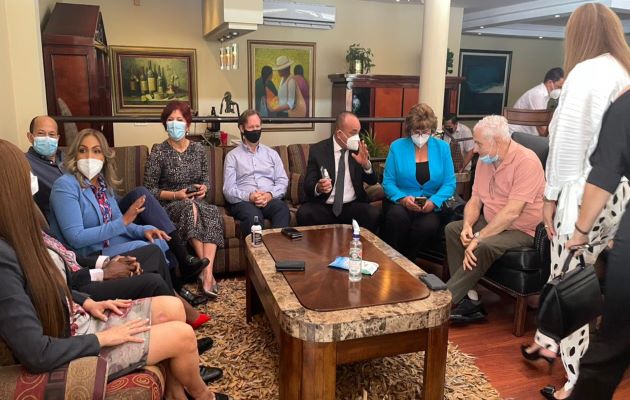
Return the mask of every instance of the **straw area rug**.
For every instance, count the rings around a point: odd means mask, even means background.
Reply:
[[[256,316],[251,324],[246,323],[245,312],[245,281],[241,279],[220,280],[219,298],[199,307],[210,315],[212,320],[196,332],[198,337],[208,336],[214,339],[214,347],[202,356],[202,364],[224,368],[224,377],[210,387],[214,390],[228,394],[234,399],[278,399],[278,375],[279,349],[267,320],[263,314]],[[423,352],[421,352],[339,366],[337,370],[336,398],[345,400],[372,399],[404,400],[421,398],[423,362]],[[445,399],[500,399],[499,395],[476,366],[473,358],[459,351],[455,345],[449,344],[447,364]]]

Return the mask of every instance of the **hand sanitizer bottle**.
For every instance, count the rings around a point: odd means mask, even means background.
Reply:
[[[352,282],[357,282],[361,280],[362,276],[361,272],[362,266],[362,244],[360,240],[360,229],[358,224],[355,219],[352,221],[353,231],[353,238],[350,244],[349,259],[349,280]]]
[[[258,216],[254,216],[254,223],[251,228],[252,237],[252,244],[255,248],[262,245],[262,228],[259,221]]]

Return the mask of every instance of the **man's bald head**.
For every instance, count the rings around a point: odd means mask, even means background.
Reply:
[[[50,128],[54,127],[54,132],[58,134],[58,127],[56,121],[52,118],[46,115],[41,115],[33,118],[30,123],[29,128],[29,132],[33,134],[37,134],[36,130],[39,128],[45,127],[48,134]]]

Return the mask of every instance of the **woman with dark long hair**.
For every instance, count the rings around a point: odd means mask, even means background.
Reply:
[[[96,302],[80,292],[70,291],[64,278],[48,253],[41,234],[41,224],[36,213],[31,190],[30,168],[22,152],[9,142],[0,139],[0,185],[12,190],[0,192],[0,291],[0,338],[5,342],[15,358],[31,373],[49,372],[79,357],[101,355],[108,360],[109,379],[115,378],[143,366],[163,362],[167,364],[166,399],[185,399],[185,389],[196,399],[226,399],[225,395],[213,394],[206,386],[199,374],[196,339],[192,328],[184,323],[184,312],[181,302],[173,296],[162,296],[134,301],[118,300]]]

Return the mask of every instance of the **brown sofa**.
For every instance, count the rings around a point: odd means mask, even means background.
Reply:
[[[158,367],[147,367],[107,383],[107,363],[103,358],[96,356],[77,359],[62,367],[48,373],[36,374],[30,374],[21,366],[17,364],[5,344],[0,340],[0,395],[0,399],[7,400],[21,399],[74,400],[121,400],[125,399],[144,400],[162,400],[164,389],[164,378],[163,371]]]
[[[214,267],[215,272],[219,275],[231,274],[244,272],[246,263],[243,244],[244,238],[240,231],[239,222],[229,215],[224,208],[226,203],[223,193],[223,163],[225,155],[235,146],[226,147],[206,147],[208,161],[211,186],[208,191],[207,200],[214,205],[218,206],[223,216],[225,247],[217,251]],[[300,204],[304,201],[303,180],[308,159],[309,144],[294,144],[289,145],[272,146],[279,154],[289,178],[289,186],[285,197],[291,213],[291,226],[296,225],[295,214]],[[143,145],[116,148],[116,166],[119,177],[123,182],[122,192],[127,192],[137,186],[142,185],[144,171],[149,152],[147,147]],[[382,186],[378,184],[366,188],[371,200],[377,202],[384,198]],[[269,226],[269,221],[265,221],[265,225]]]

